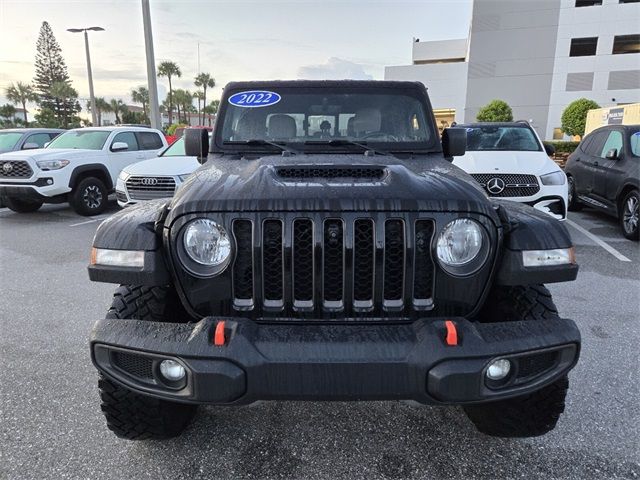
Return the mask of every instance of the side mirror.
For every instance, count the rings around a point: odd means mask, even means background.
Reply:
[[[610,160],[614,160],[618,159],[618,152],[616,148],[611,148],[613,149],[608,150],[605,156],[606,158]]]
[[[450,128],[444,128],[442,135],[442,143],[443,153],[446,159],[452,162],[452,158],[456,156],[461,156],[465,154],[466,150],[467,133],[465,128],[458,128],[452,127]]]
[[[192,157],[196,157],[201,165],[206,162],[209,149],[209,141],[208,132],[206,129],[194,128],[189,128],[184,130],[185,155]]]
[[[554,155],[555,153],[555,148],[552,144],[548,143],[543,143],[544,149],[547,155],[550,156]]]
[[[114,142],[111,147],[111,151],[114,152],[126,151],[129,147],[127,143],[123,142]]]
[[[26,150],[42,148],[37,143],[27,142],[22,146],[22,150]]]

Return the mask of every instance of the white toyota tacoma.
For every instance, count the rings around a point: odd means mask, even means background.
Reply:
[[[68,201],[77,213],[84,215],[95,215],[103,212],[107,205],[108,195],[114,191],[114,187],[121,170],[130,164],[154,157],[168,145],[164,136],[159,130],[141,127],[94,127],[69,130],[52,140],[46,148],[0,154],[0,194],[6,206],[18,213],[34,212],[45,203],[62,203]]]
[[[182,136],[157,157],[128,166],[122,170],[118,178],[116,188],[116,199],[122,208],[136,203],[140,201],[172,197],[179,186],[183,183],[187,176],[197,169],[201,165],[196,157],[185,156],[184,137]]]
[[[553,147],[542,142],[533,128],[526,122],[506,122],[504,123],[480,123],[458,124],[457,127],[467,128],[467,147],[465,155],[454,158],[453,163],[467,172],[483,187],[489,196],[503,198],[527,204],[560,220],[566,219],[568,199],[568,188],[566,175],[549,156],[553,153]]]

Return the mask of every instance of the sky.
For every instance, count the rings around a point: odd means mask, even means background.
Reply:
[[[207,99],[219,98],[222,87],[229,81],[302,78],[313,79],[384,79],[384,66],[410,64],[413,37],[422,40],[441,40],[467,37],[473,0],[431,0],[409,1],[350,0],[224,1],[150,0],[156,64],[167,59],[176,62],[182,70],[182,77],[172,82],[175,88],[196,89],[192,80],[199,71],[210,73],[216,79],[216,86]],[[33,78],[37,39],[42,21],[48,21],[62,50],[73,85],[83,100],[89,98],[83,35],[66,32],[66,28],[103,27],[105,32],[89,32],[89,38],[95,93],[97,97],[117,98],[131,104],[130,90],[147,83],[141,0],[88,0],[62,1],[0,0],[0,104],[5,104],[4,91],[14,81],[30,82]],[[164,97],[169,88],[165,77],[158,80],[159,94]]]

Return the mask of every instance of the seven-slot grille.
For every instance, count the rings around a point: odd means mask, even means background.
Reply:
[[[33,175],[33,171],[28,162],[24,161],[15,161],[9,160],[7,161],[0,161],[0,178],[29,178]]]
[[[126,181],[126,186],[129,196],[133,200],[147,200],[171,197],[174,195],[176,186],[174,178],[170,176],[130,176]]]
[[[539,184],[535,175],[517,174],[472,174],[471,176],[488,192],[490,196],[497,197],[526,197],[534,195],[539,192]],[[499,192],[493,192],[489,190],[488,185],[493,179],[500,179],[504,184],[504,189]]]
[[[232,229],[236,247],[235,261],[232,269],[234,308],[274,314],[287,310],[319,316],[336,312],[356,315],[370,312],[400,312],[426,310],[433,307],[434,264],[430,253],[435,225],[432,219],[411,219],[382,216],[378,219],[354,216],[345,218],[314,215],[310,218],[299,217],[252,219],[234,219]]]

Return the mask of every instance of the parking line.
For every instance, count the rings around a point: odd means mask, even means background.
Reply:
[[[100,217],[96,217],[92,219],[83,222],[72,224],[71,223],[70,227],[74,227],[83,225],[91,223],[102,220],[107,217],[106,216],[102,216]]]
[[[586,236],[598,245],[614,256],[619,260],[625,262],[631,262],[631,260],[612,247],[596,236],[581,226],[572,221],[567,218],[566,222],[580,232]]]

